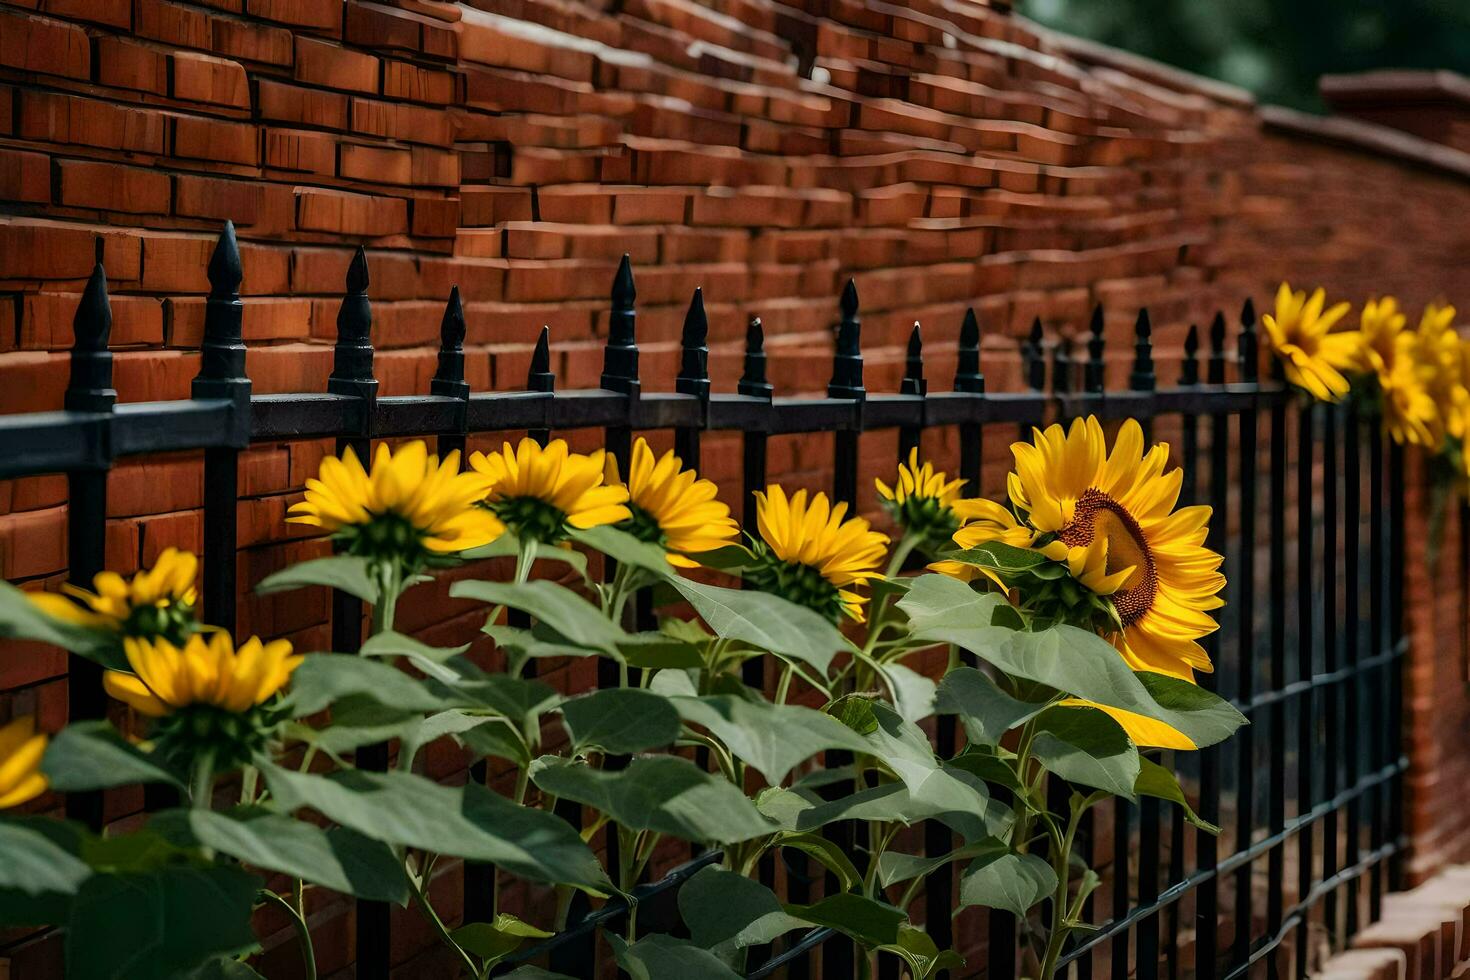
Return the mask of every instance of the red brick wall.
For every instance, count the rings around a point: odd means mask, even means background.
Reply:
[[[323,389],[350,246],[368,247],[378,376],[385,394],[427,391],[441,305],[455,282],[466,297],[468,379],[478,389],[521,386],[536,328],[549,322],[562,387],[595,385],[612,271],[624,250],[635,259],[645,386],[671,387],[684,306],[696,284],[706,292],[716,388],[732,389],[745,319],[758,313],[766,324],[773,380],[782,393],[821,388],[840,283],[855,275],[862,298],[869,388],[895,390],[908,327],[923,321],[930,378],[946,387],[962,311],[973,304],[986,327],[985,371],[996,388],[1017,387],[1016,340],[1038,315],[1051,335],[1079,333],[1094,302],[1106,304],[1117,384],[1126,370],[1127,332],[1140,305],[1152,308],[1164,379],[1186,326],[1250,295],[1264,301],[1282,276],[1360,300],[1370,290],[1395,291],[1412,307],[1459,285],[1470,200],[1470,158],[1360,126],[1333,129],[1258,110],[1238,92],[1052,34],[974,0],[707,0],[626,0],[614,14],[575,0],[340,2],[336,0],[34,0],[0,3],[0,413],[60,408],[71,317],[95,253],[106,263],[113,303],[116,386],[123,401],[185,397],[197,366],[208,254],[222,219],[235,220],[242,248],[248,369],[258,392]],[[1465,613],[1448,598],[1415,606],[1416,648],[1409,703],[1416,763],[1409,800],[1420,865],[1470,857],[1470,837],[1455,791],[1467,781],[1465,693],[1441,635]],[[197,456],[122,463],[110,481],[109,563],[126,571],[172,544],[200,547],[202,480]],[[325,444],[259,445],[241,460],[241,581],[320,550],[281,518]],[[53,476],[0,484],[0,568],[11,581],[52,585],[65,574],[64,480]],[[20,712],[39,708],[49,729],[64,721],[64,660],[40,650],[31,658],[0,658],[0,685]],[[243,597],[240,628],[325,646],[325,600]],[[814,436],[772,440],[771,475],[824,484],[828,443]],[[415,603],[411,620],[441,640],[473,632],[475,614],[441,596]],[[888,469],[892,435],[867,441],[864,480]],[[733,455],[712,438],[709,475],[738,486]],[[1415,579],[1410,594],[1454,594],[1443,571]],[[936,456],[953,452],[952,433],[925,442]],[[815,59],[818,82],[798,70]]]

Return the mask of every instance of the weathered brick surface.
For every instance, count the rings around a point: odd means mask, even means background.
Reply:
[[[868,386],[894,390],[910,325],[923,321],[930,379],[944,389],[964,308],[974,305],[986,329],[984,371],[997,391],[1020,386],[1016,342],[1039,315],[1049,339],[1078,336],[1095,301],[1106,303],[1110,383],[1124,384],[1134,314],[1149,305],[1166,381],[1186,327],[1250,295],[1263,302],[1283,276],[1360,300],[1368,290],[1395,292],[1412,307],[1458,286],[1466,241],[1458,216],[1470,206],[1470,158],[1368,127],[1327,129],[1255,107],[1238,91],[1041,31],[996,3],[631,0],[627,3],[241,0],[0,1],[0,413],[60,408],[72,311],[97,255],[106,264],[113,298],[117,390],[124,401],[186,397],[198,361],[209,248],[223,218],[235,220],[242,244],[248,369],[259,392],[322,390],[330,368],[337,300],[352,246],[368,247],[380,378],[385,395],[427,390],[443,298],[458,283],[466,301],[466,375],[476,388],[521,386],[537,328],[549,323],[561,388],[597,384],[610,279],[620,253],[635,257],[645,388],[671,387],[684,307],[694,286],[704,286],[716,388],[732,389],[747,318],[764,318],[772,379],[783,394],[821,389],[839,288],[852,275],[862,296]],[[1464,616],[1454,548],[1428,561],[1427,498],[1412,496],[1408,586],[1413,651],[1406,679],[1412,876],[1470,857]],[[200,466],[196,455],[122,465],[111,480],[108,563],[128,572],[169,545],[199,546]],[[241,460],[239,573],[245,585],[322,547],[281,517],[329,446],[311,442],[256,447]],[[8,580],[53,589],[65,573],[65,480],[48,476],[0,484],[0,567]],[[0,713],[38,711],[49,729],[64,722],[64,660],[38,647],[33,656],[0,660]],[[241,596],[241,626],[318,648],[327,642],[322,596],[291,603]],[[772,439],[771,476],[815,488],[830,483],[831,436],[821,433]],[[412,623],[437,643],[473,639],[478,622],[439,587],[413,605]],[[352,918],[326,895],[313,913],[326,972],[350,965]],[[740,477],[734,440],[711,434],[704,469],[733,495]],[[12,975],[50,975],[55,943],[19,940]],[[896,439],[886,432],[864,438],[863,487],[888,470]],[[1402,128],[1464,148],[1470,139],[1438,118]],[[1004,440],[990,439],[985,490],[999,493]],[[931,431],[925,451],[954,465],[955,433]],[[399,955],[413,976],[417,921],[406,917]],[[585,665],[553,674],[554,683],[586,685]],[[962,917],[960,931],[973,949],[984,928]],[[442,758],[434,773],[453,777],[464,761]],[[271,954],[283,972],[295,968],[290,949]],[[534,899],[521,887],[506,898],[511,909]],[[118,816],[140,801],[119,795]],[[290,939],[276,922],[270,946]]]

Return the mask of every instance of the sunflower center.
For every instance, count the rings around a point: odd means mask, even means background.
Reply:
[[[558,507],[538,497],[530,496],[519,496],[497,501],[489,505],[503,523],[512,529],[519,538],[534,540],[546,544],[557,544],[567,537],[566,514]]]
[[[1108,494],[1090,487],[1077,500],[1072,521],[1058,532],[1058,538],[1070,547],[1085,547],[1100,539],[1107,543],[1106,571],[1110,574],[1132,567],[1132,572],[1117,591],[1110,597],[1124,626],[1132,625],[1150,609],[1159,591],[1156,563],[1141,527],[1131,514]]]
[[[666,535],[658,520],[648,511],[630,501],[626,504],[632,516],[630,520],[622,523],[620,527],[639,540],[644,542],[662,546],[666,544]]]
[[[779,558],[760,541],[751,547],[756,561],[744,570],[744,577],[749,584],[758,590],[779,596],[799,605],[805,606],[835,622],[839,621],[843,610],[843,604],[839,589],[824,577],[819,569],[806,564],[789,562]]]

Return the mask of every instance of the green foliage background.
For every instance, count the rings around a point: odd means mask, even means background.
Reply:
[[[1315,89],[1319,75],[1387,68],[1449,69],[1470,74],[1470,0],[1019,0],[1020,12],[1046,25],[1248,88],[1264,101],[1317,111],[1324,109]]]

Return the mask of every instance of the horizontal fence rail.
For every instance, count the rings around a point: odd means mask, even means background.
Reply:
[[[555,430],[599,429],[624,471],[634,430],[671,430],[686,465],[699,466],[701,432],[741,432],[746,526],[755,526],[751,491],[765,488],[768,437],[792,433],[833,432],[832,496],[857,506],[860,433],[897,429],[900,459],[932,428],[957,427],[960,475],[980,491],[985,442],[999,424],[1007,441],[1039,424],[1093,414],[1105,419],[1138,418],[1151,437],[1173,436],[1184,480],[1181,502],[1213,506],[1210,546],[1227,557],[1222,629],[1206,641],[1217,670],[1200,681],[1231,700],[1252,722],[1229,742],[1174,760],[1203,818],[1226,827],[1221,839],[1187,828],[1178,810],[1148,798],[1089,816],[1082,847],[1093,864],[1108,863],[1098,844],[1111,840],[1111,880],[1084,909],[1098,928],[1064,952],[1064,970],[1083,978],[1110,964],[1112,977],[1245,977],[1259,962],[1277,976],[1284,944],[1296,950],[1296,973],[1305,976],[1308,926],[1326,925],[1337,941],[1379,916],[1381,896],[1397,882],[1405,844],[1402,812],[1403,452],[1353,406],[1305,405],[1276,374],[1260,380],[1254,309],[1246,302],[1231,346],[1225,318],[1217,315],[1204,339],[1191,327],[1176,373],[1160,381],[1147,310],[1138,314],[1127,390],[1106,390],[1104,315],[1096,310],[1079,353],[1069,337],[1048,344],[1039,318],[1019,348],[1027,391],[989,392],[981,368],[981,326],[972,311],[961,325],[952,391],[930,391],[919,324],[911,332],[899,393],[869,393],[865,388],[858,293],[850,281],[842,295],[827,397],[779,398],[767,378],[762,321],[751,319],[736,394],[711,392],[703,295],[696,289],[684,324],[680,367],[672,392],[643,392],[639,374],[634,276],[626,255],[616,275],[600,389],[558,392],[550,363],[550,336],[542,328],[523,391],[472,392],[464,377],[464,316],[457,287],[445,307],[436,372],[427,395],[379,396],[374,376],[368,268],[360,247],[349,267],[326,392],[255,395],[245,371],[240,262],[233,226],[227,223],[211,259],[200,367],[189,400],[116,404],[108,342],[111,319],[104,269],[97,264],[78,307],[64,411],[0,416],[0,478],[64,472],[68,480],[69,578],[86,585],[103,566],[108,469],[119,457],[186,450],[204,453],[203,616],[233,631],[236,607],[236,482],[240,452],[256,442],[330,438],[366,457],[374,439],[430,435],[444,453],[481,432],[524,430],[544,442]],[[777,949],[755,950],[747,976],[853,978],[856,968],[851,943],[826,929],[812,929]],[[568,930],[518,955],[583,978],[599,975],[598,931],[627,915],[622,899],[592,910],[576,902]],[[387,977],[390,965],[390,919],[385,904],[358,901],[357,976]],[[985,962],[968,964],[963,976],[1017,977],[1022,932],[1009,913],[991,912]],[[685,879],[720,856],[706,852],[632,895],[653,921],[679,927],[670,901]],[[927,929],[942,949],[953,943],[954,874],[946,865],[926,881]],[[73,719],[102,717],[106,707],[98,667],[72,656],[68,704]],[[339,591],[331,604],[334,649],[354,651],[361,642],[362,602]],[[493,909],[493,869],[471,863],[465,874],[466,919],[488,919]],[[789,901],[812,901],[822,878],[800,859],[785,859]],[[66,798],[66,814],[97,827],[104,820],[100,794],[80,793]],[[946,752],[961,744],[953,716],[941,716],[934,735]],[[929,854],[946,854],[953,844],[943,828],[925,836]],[[386,745],[359,754],[365,769],[387,766]],[[859,846],[851,828],[835,829],[841,847]],[[761,686],[763,664],[753,660],[745,680]]]

